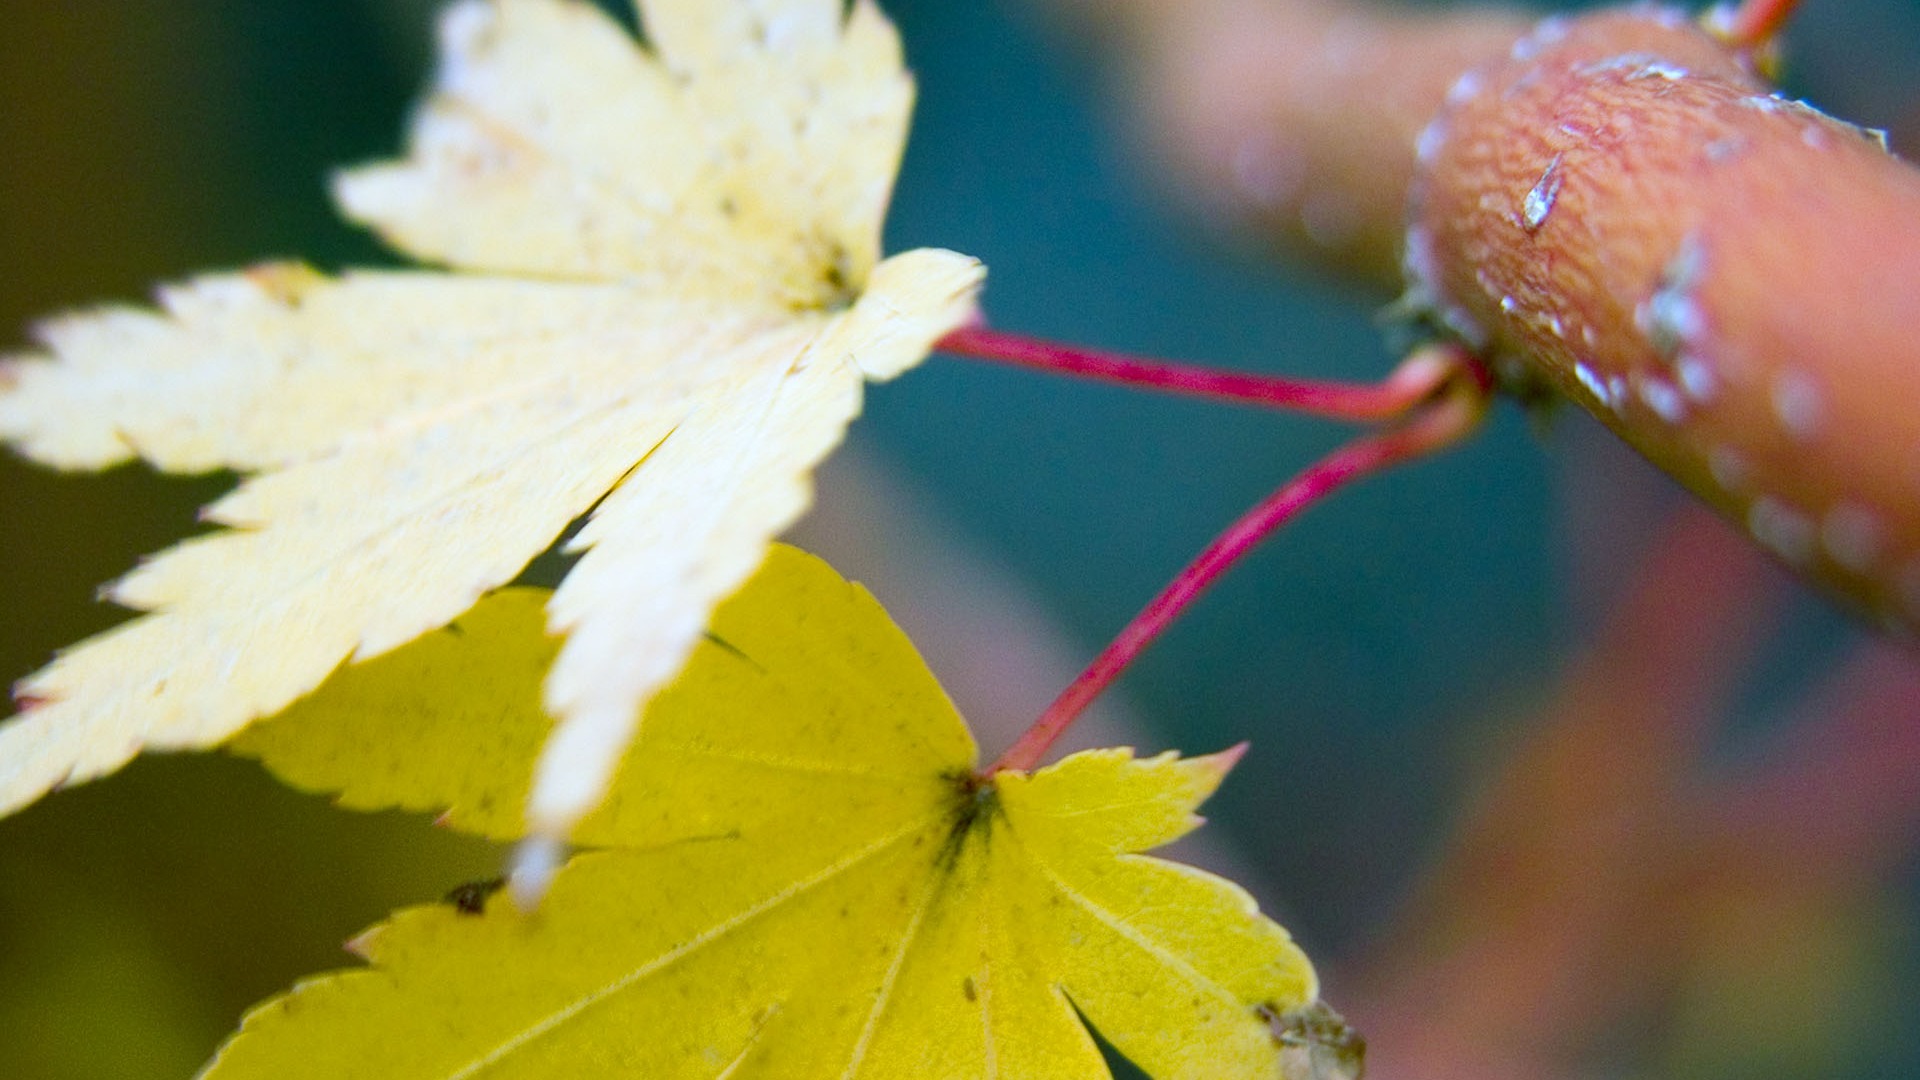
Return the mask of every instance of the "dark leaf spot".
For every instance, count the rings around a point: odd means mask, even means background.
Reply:
[[[467,915],[478,915],[483,912],[487,899],[506,885],[505,877],[495,877],[461,884],[449,891],[444,898],[445,902],[452,904],[460,913]]]

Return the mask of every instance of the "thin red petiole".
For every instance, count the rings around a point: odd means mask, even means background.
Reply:
[[[1351,383],[1271,377],[1154,360],[1057,343],[972,325],[953,331],[936,343],[935,350],[953,355],[1002,362],[1042,370],[1230,402],[1257,405],[1348,421],[1375,421],[1397,417],[1431,396],[1454,370],[1448,364],[1422,352],[1409,358],[1379,383]]]
[[[1490,396],[1490,387],[1478,363],[1450,350],[1436,349],[1430,353],[1460,375],[1453,387],[1391,430],[1359,437],[1307,468],[1241,517],[1189,564],[1048,707],[1041,717],[983,773],[988,776],[1004,769],[1031,770],[1086,708],[1174,619],[1238,560],[1301,511],[1352,481],[1431,454],[1456,442],[1476,429]]]
[[[1711,12],[1709,26],[1724,40],[1737,47],[1750,50],[1759,49],[1771,43],[1797,9],[1800,0],[1743,0],[1735,7],[1722,6]]]

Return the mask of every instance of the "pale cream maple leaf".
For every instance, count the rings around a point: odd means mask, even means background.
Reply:
[[[810,499],[810,472],[860,409],[864,379],[888,379],[923,359],[940,336],[969,319],[983,270],[972,258],[932,249],[880,259],[879,232],[914,96],[893,28],[867,0],[639,0],[649,48],[583,0],[463,0],[444,15],[439,80],[415,120],[406,159],[345,173],[335,191],[343,210],[409,254],[453,271],[355,272],[332,278],[298,266],[268,266],[161,290],[163,312],[107,308],[40,326],[46,356],[13,358],[0,371],[0,435],[30,457],[63,468],[104,468],[139,457],[166,471],[240,470],[247,477],[204,515],[226,529],[160,553],[106,591],[114,602],[149,613],[67,650],[17,689],[28,707],[0,728],[0,814],[58,785],[110,772],[143,748],[208,747],[314,688],[341,662],[376,656],[456,617],[592,511],[569,548],[583,553],[551,601],[550,629],[567,637],[546,686],[546,705],[559,719],[528,809],[534,827],[556,837],[597,801],[645,700],[679,671],[715,604],[743,582]]]

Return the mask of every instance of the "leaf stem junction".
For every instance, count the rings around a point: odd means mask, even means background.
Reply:
[[[1301,512],[1350,482],[1432,454],[1457,443],[1478,428],[1494,389],[1489,371],[1458,345],[1433,345],[1417,350],[1380,384],[1352,385],[1273,379],[1156,362],[1035,341],[974,326],[949,335],[938,347],[945,351],[1189,394],[1294,409],[1342,419],[1391,421],[1387,427],[1355,438],[1288,481],[1226,529],[1155,597],[982,775],[1035,768],[1086,707],[1207,588],[1257,545]]]

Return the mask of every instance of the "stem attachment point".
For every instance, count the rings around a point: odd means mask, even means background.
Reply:
[[[1402,365],[1400,371],[1417,371],[1421,380],[1433,375],[1440,390],[1427,396],[1394,427],[1356,438],[1295,476],[1225,530],[1135,617],[1024,733],[982,773],[987,777],[1005,769],[1032,770],[1089,704],[1206,589],[1253,548],[1302,511],[1348,483],[1427,456],[1455,444],[1477,429],[1491,398],[1491,382],[1482,364],[1458,346],[1434,345],[1418,351]]]

